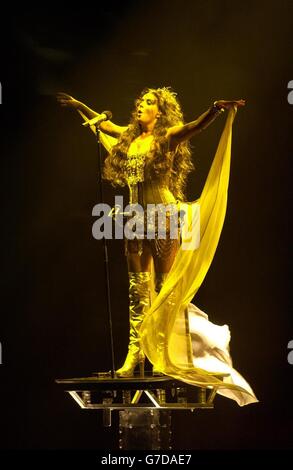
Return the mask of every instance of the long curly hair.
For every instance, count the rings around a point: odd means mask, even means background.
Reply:
[[[168,149],[168,144],[166,136],[167,129],[173,126],[183,124],[183,114],[175,92],[168,87],[154,89],[150,88],[145,88],[140,95],[139,100],[147,93],[152,93],[157,99],[158,108],[160,113],[153,130],[154,140],[151,150],[151,154],[145,169],[145,181],[149,178],[160,180],[167,183],[170,190],[178,200],[184,200],[184,191],[188,174],[194,167],[191,158],[191,153],[188,141],[181,143],[177,146],[175,151],[170,152]],[[103,173],[103,178],[111,182],[112,186],[124,186],[127,184],[126,180],[127,152],[131,142],[141,134],[141,129],[137,119],[136,110],[134,110],[128,127],[126,131],[122,133],[117,143],[112,149],[105,161]]]

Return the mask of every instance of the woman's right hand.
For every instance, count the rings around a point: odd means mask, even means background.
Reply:
[[[215,105],[221,107],[225,109],[229,109],[235,106],[238,107],[236,108],[245,106],[246,103],[245,100],[241,99],[239,100],[219,100],[214,102]]]
[[[81,103],[81,102],[77,100],[73,97],[67,94],[62,92],[58,92],[56,96],[57,100],[61,105],[61,106],[77,109],[80,107]]]

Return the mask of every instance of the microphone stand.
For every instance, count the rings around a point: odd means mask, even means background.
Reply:
[[[115,379],[115,367],[114,348],[113,335],[112,320],[111,303],[110,290],[109,271],[108,254],[108,250],[107,241],[105,237],[103,239],[104,261],[104,265],[106,285],[107,306],[110,337],[111,359],[111,377]],[[104,197],[102,181],[102,155],[101,148],[99,123],[95,123],[96,131],[96,137],[98,145],[98,165],[99,169],[98,174],[98,180],[100,201],[104,204]]]

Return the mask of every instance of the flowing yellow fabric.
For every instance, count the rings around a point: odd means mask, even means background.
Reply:
[[[200,246],[195,250],[184,250],[181,245],[173,265],[159,294],[147,314],[140,330],[143,349],[149,359],[157,369],[166,374],[187,383],[206,387],[213,386],[220,390],[225,395],[224,389],[228,390],[227,396],[235,399],[241,405],[257,401],[250,387],[245,387],[225,382],[214,374],[200,368],[194,367],[191,346],[188,322],[188,308],[189,304],[201,285],[214,257],[222,229],[226,212],[231,153],[232,125],[238,108],[230,109],[227,118],[210,171],[199,200],[189,204],[200,204]]]

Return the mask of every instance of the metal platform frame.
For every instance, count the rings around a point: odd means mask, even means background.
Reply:
[[[203,388],[187,384],[167,376],[150,377],[112,378],[103,373],[99,373],[95,376],[82,378],[58,379],[55,382],[62,387],[64,391],[68,393],[80,407],[82,409],[103,410],[104,414],[104,426],[111,426],[111,412],[115,410],[135,409],[179,410],[214,409],[214,400],[218,387]]]

